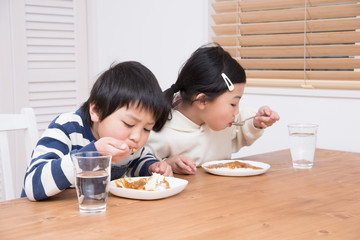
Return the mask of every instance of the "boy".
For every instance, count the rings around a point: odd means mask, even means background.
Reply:
[[[166,117],[163,113],[163,97],[161,89],[155,77],[149,69],[137,62],[124,62],[111,67],[99,77],[92,88],[89,99],[75,112],[61,114],[51,123],[37,144],[32,155],[32,160],[26,171],[22,196],[26,196],[31,200],[43,200],[58,193],[74,184],[75,179],[72,161],[70,154],[81,151],[104,151],[113,154],[112,162],[111,180],[126,176],[147,176],[155,172],[168,176],[172,176],[172,169],[166,162],[158,161],[148,149],[144,147],[151,130],[157,131],[161,129]]]

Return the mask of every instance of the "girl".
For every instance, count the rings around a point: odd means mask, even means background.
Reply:
[[[75,179],[72,161],[70,155],[75,152],[86,151],[104,151],[113,153],[111,175],[112,180],[122,177],[126,174],[130,176],[146,176],[154,172],[168,176],[172,176],[171,167],[165,162],[161,162],[154,158],[150,151],[144,146],[152,129],[157,130],[161,129],[164,121],[162,92],[155,77],[149,69],[137,62],[125,62],[113,66],[99,77],[92,88],[89,99],[75,112],[61,114],[52,122],[42,136],[32,154],[32,160],[26,171],[22,196],[26,196],[31,200],[42,200],[58,193],[74,184]]]
[[[246,80],[245,71],[236,60],[231,57],[229,53],[223,50],[218,44],[212,46],[205,46],[196,50],[184,65],[175,84],[165,91],[165,97],[168,103],[168,108],[172,108],[169,119],[162,130],[158,133],[152,132],[147,143],[157,157],[169,163],[175,173],[184,174],[192,174],[196,173],[196,167],[207,161],[213,160],[230,159],[232,153],[239,151],[241,147],[250,145],[261,136],[265,128],[270,126],[279,119],[278,114],[267,106],[261,107],[258,111],[250,109],[244,109],[239,114],[239,102],[243,94]],[[241,127],[232,126],[232,122],[240,121],[256,114],[258,116]]]

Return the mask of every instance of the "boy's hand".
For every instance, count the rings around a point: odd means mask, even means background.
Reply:
[[[129,146],[124,142],[111,137],[103,137],[98,140],[94,143],[97,150],[98,151],[103,151],[108,152],[112,154],[112,162],[119,162],[129,156],[131,152]]]
[[[150,165],[148,169],[150,176],[153,172],[158,173],[167,177],[173,177],[173,173],[172,169],[170,165],[164,161],[158,161],[160,162],[156,162]]]
[[[176,155],[172,157],[165,160],[172,168],[174,172],[174,173],[181,174],[195,174],[196,172],[196,165],[192,160],[192,159],[186,156],[180,155]]]
[[[258,128],[263,128],[263,129],[271,126],[277,121],[280,119],[278,113],[272,110],[267,106],[260,107],[256,115],[259,115],[259,117],[255,117],[253,121],[254,126]]]

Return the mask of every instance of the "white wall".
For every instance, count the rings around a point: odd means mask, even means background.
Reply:
[[[279,88],[266,88],[246,87],[244,95],[239,106],[253,106],[257,108],[264,105],[268,105],[280,114],[280,121],[266,130],[263,136],[256,142],[252,146],[243,148],[240,152],[233,156],[239,157],[288,148],[288,135],[287,124],[299,122],[314,123],[319,124],[317,147],[320,148],[356,152],[360,152],[360,127],[359,123],[360,115],[360,91],[356,91],[350,90],[346,91],[313,89],[309,90],[303,89]]]
[[[179,68],[195,49],[209,41],[208,14],[209,4],[207,0],[155,0],[151,1],[143,0],[92,0],[89,5],[89,13],[97,15],[91,18],[93,23],[90,27],[90,41],[93,47],[90,51],[90,56],[96,56],[93,61],[93,74],[107,68],[114,61],[138,60],[151,69],[157,77],[163,89],[168,88],[176,79]],[[242,149],[235,156],[245,156],[288,148],[287,124],[294,122],[310,122],[319,124],[318,147],[321,148],[360,152],[360,91],[316,90],[247,87],[240,106],[252,106],[257,108],[263,105],[268,105],[278,112],[281,118],[279,122],[266,130],[264,136],[251,146]]]
[[[90,41],[95,42],[97,48],[96,52],[89,53],[98,59],[92,76],[108,68],[111,63],[133,60],[139,61],[150,69],[158,79],[162,88],[168,88],[176,81],[178,70],[190,55],[194,51],[201,45],[208,42],[207,28],[208,24],[207,19],[208,5],[208,1],[204,0],[154,0],[150,1],[146,0],[107,0],[105,1],[98,0],[90,2],[90,13],[97,14],[96,21],[90,26],[92,35]]]

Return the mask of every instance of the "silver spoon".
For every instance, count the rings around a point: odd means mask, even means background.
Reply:
[[[258,116],[259,115],[255,115],[255,116],[250,117],[243,120],[244,121],[236,122],[232,122],[231,124],[235,126],[243,126],[247,120],[253,119],[254,118]]]

